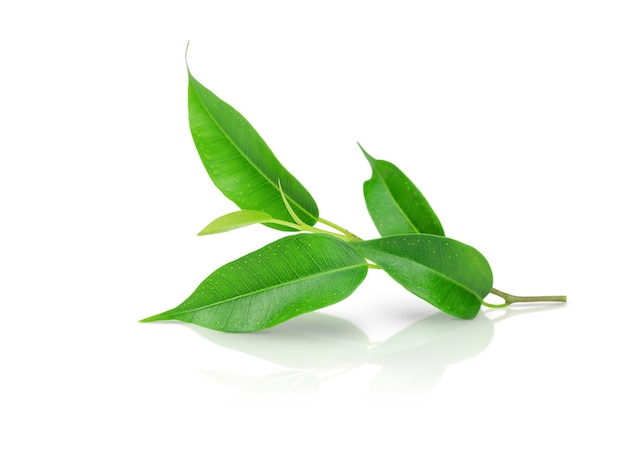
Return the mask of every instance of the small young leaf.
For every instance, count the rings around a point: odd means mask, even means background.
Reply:
[[[315,234],[298,234],[283,238],[243,257],[221,267],[204,280],[188,299],[176,308],[141,321],[176,320],[192,323],[212,329],[230,332],[251,332],[274,326],[295,316],[336,303],[350,295],[365,278],[368,268],[367,261],[346,243],[331,236]]]
[[[480,309],[482,301],[492,288],[493,278],[491,269],[486,259],[475,249],[457,241],[441,236],[420,234],[391,236],[369,241],[350,243],[354,248],[365,257],[378,265],[405,288],[414,294],[450,315],[466,319],[474,318]]]
[[[364,183],[363,190],[368,211],[381,236],[387,236],[414,233],[423,233],[444,236],[444,230],[439,220],[427,201],[418,189],[402,171],[390,162],[374,159],[358,144],[372,168],[372,177]]]
[[[227,214],[216,219],[206,226],[199,234],[200,235],[214,234],[228,231],[254,224],[272,222],[274,219],[268,214],[260,211],[242,210]]]
[[[293,175],[286,170],[257,132],[242,115],[198,82],[189,72],[188,106],[191,134],[202,161],[211,179],[222,193],[242,209],[265,212],[277,219],[292,222],[291,217],[285,208],[278,185],[279,180],[288,200],[299,217],[309,225],[314,225],[317,221],[319,213],[316,203],[310,194]],[[282,230],[294,230],[283,226],[268,224],[272,227]]]

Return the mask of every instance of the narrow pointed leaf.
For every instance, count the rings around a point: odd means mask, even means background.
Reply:
[[[434,306],[451,315],[466,319],[474,318],[480,309],[482,300],[490,292],[493,281],[492,271],[486,259],[476,249],[452,239],[434,235],[415,234],[411,235],[392,236],[364,242],[350,243],[354,248],[365,257],[378,265],[406,289]]]
[[[211,179],[222,193],[242,209],[266,212],[277,219],[292,222],[291,216],[285,208],[278,185],[279,181],[290,204],[301,219],[309,225],[314,225],[319,215],[317,206],[311,195],[293,175],[286,170],[257,132],[242,115],[197,81],[189,71],[188,105],[191,134],[202,161]],[[270,224],[270,226],[283,230],[293,230],[286,227]]]
[[[425,198],[419,190],[403,172],[390,162],[374,159],[359,145],[362,151],[372,167],[372,177],[364,183],[363,190],[368,211],[381,236],[386,236],[415,233],[423,233],[444,236],[444,230],[438,218]]]
[[[212,329],[231,332],[249,332],[271,327],[295,316],[336,303],[350,295],[363,280],[367,272],[367,264],[363,257],[346,243],[331,236],[315,234],[298,234],[283,238],[218,269],[202,282],[189,298],[176,308],[141,321],[176,320],[192,323]]]
[[[216,219],[199,232],[199,235],[204,235],[224,232],[254,224],[271,222],[274,220],[270,214],[258,211],[242,210],[227,214]]]

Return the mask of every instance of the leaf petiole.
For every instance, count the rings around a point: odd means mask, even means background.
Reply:
[[[315,228],[305,223],[300,218],[294,211],[289,202],[284,192],[279,179],[278,185],[282,200],[289,214],[297,225],[295,227],[292,225],[287,225],[288,227],[298,229],[298,230],[309,231],[313,233],[321,233],[337,237],[345,241],[349,242],[362,241],[362,239],[340,226],[320,217],[317,218],[318,221],[327,226],[339,231],[343,235]],[[278,223],[277,221],[272,223]]]
[[[281,197],[284,204],[289,214],[297,225],[303,226],[306,225],[294,211],[289,202],[285,194],[281,184],[280,180],[278,180],[278,185]]]
[[[567,302],[567,296],[517,296],[509,294],[494,288],[492,288],[490,292],[495,295],[500,297],[504,300],[504,304],[493,304],[483,301],[482,302],[483,305],[490,308],[503,308],[515,303],[545,302]]]
[[[312,233],[323,234],[332,236],[347,242],[359,241],[358,237],[348,232],[348,234],[341,234],[325,230],[311,226],[305,223],[297,224],[290,222],[277,219],[273,219],[266,222],[269,223],[276,224],[284,226],[295,229],[295,230],[304,231]]]
[[[351,236],[353,238],[349,241],[362,241],[362,239],[357,236],[346,229],[328,220],[318,217],[318,222],[319,222],[330,227],[335,229],[347,236]]]

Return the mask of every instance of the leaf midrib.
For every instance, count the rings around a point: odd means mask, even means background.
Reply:
[[[367,267],[367,263],[361,263],[328,271],[318,273],[304,277],[299,277],[291,281],[270,286],[265,288],[256,290],[207,305],[205,305],[187,310],[177,311],[172,310],[172,314],[166,315],[165,313],[156,316],[176,316],[177,314],[190,313],[205,309],[216,307],[223,304],[259,294],[273,289],[277,289],[282,287],[316,278],[316,277],[328,275],[361,267]]]
[[[217,127],[241,155],[242,157],[246,159],[251,166],[258,171],[260,175],[266,179],[275,189],[280,194],[280,190],[278,186],[249,158],[226,132],[221,125],[215,118],[199,96],[195,86],[198,85],[202,86],[189,72],[189,76],[193,81],[193,88],[196,98]],[[286,194],[287,198],[302,211],[307,215],[317,221],[317,217],[304,208],[291,196]],[[280,167],[284,169],[288,172],[280,162],[276,159]],[[218,96],[211,92],[218,100]],[[265,142],[261,137],[261,141],[265,144]],[[243,115],[238,115],[245,119]],[[260,139],[260,135],[257,132],[257,134]]]
[[[473,295],[480,301],[483,299],[475,292],[466,286],[454,279],[445,274],[440,272],[425,265],[414,261],[405,257],[400,256],[387,252],[379,250],[373,249],[368,249],[372,252],[379,254],[385,255],[409,262],[410,263],[426,269],[428,272],[436,274],[441,277],[460,287]],[[384,271],[384,267],[382,267]]]
[[[377,176],[380,180],[384,188],[392,199],[393,202],[402,215],[417,234],[423,233],[413,224],[412,220],[408,217],[399,204],[391,191],[382,175],[378,170],[378,168],[375,168],[374,171]],[[381,161],[379,160],[375,160],[376,162]]]

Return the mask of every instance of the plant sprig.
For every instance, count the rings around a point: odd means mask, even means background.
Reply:
[[[341,226],[320,217],[317,205],[310,193],[278,160],[262,138],[241,114],[198,82],[188,69],[188,102],[190,130],[198,153],[212,181],[240,210],[219,217],[200,231],[200,235],[216,234],[255,224],[262,224],[280,231],[295,232],[221,267],[208,276],[188,298],[177,307],[141,321],[179,320],[222,331],[249,332],[268,328],[294,317],[338,302],[349,296],[365,278],[369,269],[382,269],[407,290],[441,310],[458,318],[473,319],[482,307],[503,308],[517,302],[566,302],[566,296],[514,296],[493,288],[493,276],[488,260],[475,248],[445,236],[442,224],[423,195],[410,179],[392,163],[374,158],[358,145],[372,169],[372,177],[362,185],[368,211],[381,237],[366,241]],[[492,304],[484,300],[490,293],[503,298],[503,304]]]

